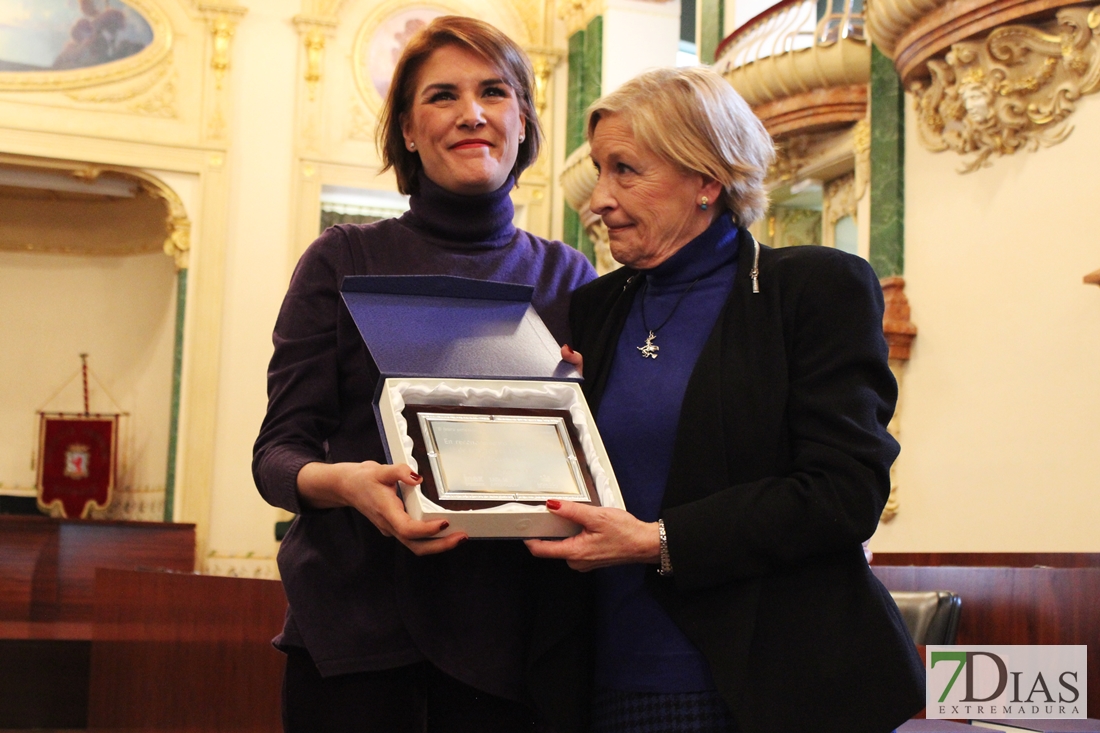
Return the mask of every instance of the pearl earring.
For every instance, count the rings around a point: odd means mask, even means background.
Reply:
[[[700,208],[705,212],[708,208],[708,202],[709,200],[707,196],[703,196],[701,200]]]
[[[415,141],[414,143],[410,141],[408,144],[408,149],[411,151],[415,151],[416,147]]]

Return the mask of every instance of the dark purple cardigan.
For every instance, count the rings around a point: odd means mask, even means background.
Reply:
[[[269,407],[254,449],[253,472],[258,489],[269,503],[299,514],[282,543],[278,560],[290,607],[279,645],[305,646],[324,676],[390,668],[426,659],[445,672],[476,688],[511,699],[523,699],[524,673],[536,587],[534,568],[538,564],[519,541],[469,542],[446,554],[418,558],[391,538],[383,537],[367,519],[353,509],[311,510],[301,506],[296,488],[297,473],[307,462],[386,461],[371,405],[378,373],[338,293],[343,276],[443,274],[534,285],[534,307],[559,343],[568,340],[567,316],[570,292],[596,275],[581,253],[559,242],[549,242],[512,226],[511,179],[499,191],[479,197],[455,196],[421,176],[420,193],[411,197],[411,211],[400,218],[363,226],[342,225],[330,228],[301,256],[272,335],[275,348],[268,374]]]

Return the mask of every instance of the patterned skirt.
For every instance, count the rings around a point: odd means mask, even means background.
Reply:
[[[678,693],[645,693],[603,690],[596,693],[593,703],[593,716],[592,733],[737,733],[738,728],[726,704],[717,691]]]

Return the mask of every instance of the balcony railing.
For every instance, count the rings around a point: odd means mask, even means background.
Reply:
[[[815,0],[783,0],[740,27],[720,44],[715,67],[751,105],[774,136],[855,122],[865,113],[870,67],[870,47],[866,40],[863,7],[864,0],[825,0],[823,9]]]
[[[816,0],[784,0],[749,20],[721,43],[717,52],[720,70],[727,71],[775,55],[831,45],[842,39],[865,41],[863,0],[830,0],[829,11],[821,18],[817,18],[818,4]]]

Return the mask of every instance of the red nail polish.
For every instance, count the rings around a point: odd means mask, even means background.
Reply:
[[[443,521],[442,525],[440,527],[440,531],[442,531],[446,529],[450,526],[448,521]]]
[[[551,499],[546,501],[547,508],[552,510],[556,510],[561,508],[561,502],[558,500]]]
[[[415,481],[419,481],[423,478],[418,474],[414,472],[410,472],[410,478]]]

